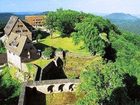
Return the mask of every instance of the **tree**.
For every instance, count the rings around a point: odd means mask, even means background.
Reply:
[[[133,97],[131,96],[130,98],[130,92],[126,91],[126,88],[121,81],[123,80],[123,75],[126,74],[128,75],[137,77],[138,81],[139,84],[140,82],[140,74],[139,72],[140,68],[139,64],[140,65],[139,61],[140,57],[139,52],[140,52],[139,47],[140,42],[138,41],[139,39],[139,35],[138,37],[131,33],[127,34],[123,32],[121,36],[116,34],[115,32],[111,32],[109,38],[112,45],[117,51],[117,57],[115,62],[108,62],[108,63],[100,61],[94,62],[83,71],[80,76],[81,82],[81,83],[78,88],[78,93],[80,93],[82,94],[82,98],[81,98],[77,101],[77,105],[84,105],[86,104],[91,105],[95,104],[96,105],[139,105],[140,102],[132,100]],[[136,93],[137,90],[134,89],[134,91],[131,91]],[[134,39],[131,40],[132,36]],[[120,99],[119,97],[121,97],[121,101]]]
[[[55,12],[49,12],[46,16],[46,27],[50,30],[50,34],[52,37],[52,33],[56,30],[60,31],[62,36],[70,36],[71,33],[75,31],[75,24],[80,22],[85,16],[85,14],[84,13],[76,12],[78,11],[68,10],[59,9]]]
[[[80,95],[83,94],[82,96],[83,97],[79,99],[76,104],[79,105],[110,105],[106,103],[109,103],[111,92],[112,94],[113,89],[119,86],[122,86],[122,81],[121,83],[122,78],[122,74],[119,69],[115,67],[116,66],[111,63],[105,64],[104,62],[100,61],[92,63],[90,66],[89,66],[81,73],[80,78],[81,82],[78,88],[77,92],[78,96],[80,92]]]
[[[51,58],[54,52],[54,50],[50,47],[46,48],[45,47],[45,51],[43,51],[43,56],[47,58]]]
[[[49,12],[46,16],[46,28],[49,29],[51,38],[52,38],[52,35],[54,31],[55,30],[57,25],[56,24],[57,18],[57,14],[54,12]]]
[[[9,68],[7,66],[6,69],[5,67],[0,75],[0,91],[1,89],[0,94],[0,101],[1,105],[7,105],[11,104],[9,105],[14,105],[18,103],[18,97],[20,93],[21,84],[16,80],[12,78],[9,72]]]
[[[104,20],[100,17],[96,17],[92,16],[91,18],[91,16],[86,18],[82,21],[83,22],[77,23],[75,28],[76,32],[72,33],[72,36],[75,43],[76,44],[80,43],[82,41],[84,42],[84,46],[93,54],[99,53],[102,54],[106,53],[104,51],[105,46],[107,46],[109,44],[108,37],[110,31],[109,26],[111,24],[107,23],[109,22]],[[106,35],[106,37],[107,41],[102,38],[101,33],[103,33],[103,31]]]

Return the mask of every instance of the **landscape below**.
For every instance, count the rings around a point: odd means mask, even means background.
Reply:
[[[37,36],[40,36],[35,38],[34,44],[37,48],[37,49],[41,50],[42,56],[38,59],[24,63],[24,70],[27,72],[22,72],[18,69],[12,66],[7,66],[3,68],[0,74],[0,90],[4,90],[0,92],[0,105],[13,105],[18,102],[18,98],[23,81],[33,81],[36,74],[36,69],[35,65],[37,65],[43,69],[55,59],[51,56],[50,52],[57,51],[66,51],[66,58],[62,60],[64,62],[63,66],[64,72],[67,78],[71,78],[73,79],[80,78],[80,84],[76,88],[76,92],[64,93],[53,93],[45,95],[45,104],[50,105],[102,105],[100,104],[107,105],[140,105],[140,71],[139,73],[140,68],[139,64],[140,56],[140,36],[130,32],[120,31],[117,26],[111,23],[110,21],[94,15],[79,12],[70,10],[65,10],[59,9],[58,11],[46,13],[46,22],[45,26],[48,28],[50,35],[46,34],[41,34],[38,30]],[[36,96],[32,97],[30,101],[37,98]],[[1,53],[5,52],[3,48]],[[33,103],[33,105],[37,105],[37,103]],[[1,44],[2,48],[5,47]],[[42,37],[41,39],[40,34]]]

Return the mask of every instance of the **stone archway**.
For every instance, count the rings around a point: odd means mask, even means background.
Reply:
[[[51,93],[53,92],[53,89],[54,85],[50,85],[49,87],[48,85],[47,91]]]
[[[62,92],[63,90],[63,88],[65,84],[61,84],[58,88],[58,90]]]
[[[74,85],[75,84],[70,84],[69,86],[69,90],[72,91],[74,91],[74,87],[73,89]]]

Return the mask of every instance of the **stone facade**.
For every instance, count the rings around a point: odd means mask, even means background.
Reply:
[[[40,97],[38,95],[36,96],[37,95],[35,94],[39,92],[45,94],[43,95],[53,93],[68,92],[74,92],[76,90],[76,86],[80,83],[80,80],[78,79],[59,79],[57,80],[51,80],[39,81],[29,82],[25,84],[23,84],[23,87],[19,98],[18,105],[29,105],[26,103],[28,103],[30,95],[34,95],[35,98],[35,96],[38,98]],[[31,92],[32,90],[32,94],[28,94],[30,89]],[[39,104],[37,105],[41,105],[43,104]],[[47,99],[45,98],[44,98],[45,100]]]

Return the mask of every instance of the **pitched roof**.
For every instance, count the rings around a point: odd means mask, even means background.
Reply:
[[[29,31],[32,31],[34,28],[28,23],[20,19],[16,16],[11,16],[9,20],[4,29],[6,35],[11,35],[9,34],[13,31],[12,30],[19,19],[26,27],[27,27]]]
[[[7,35],[9,35],[14,27],[18,19],[18,17],[16,16],[11,16],[9,20],[4,29],[4,30]]]
[[[27,37],[28,36],[19,35],[21,34],[11,33],[6,43],[6,48],[11,52],[12,52],[17,55],[20,56],[26,43]]]

